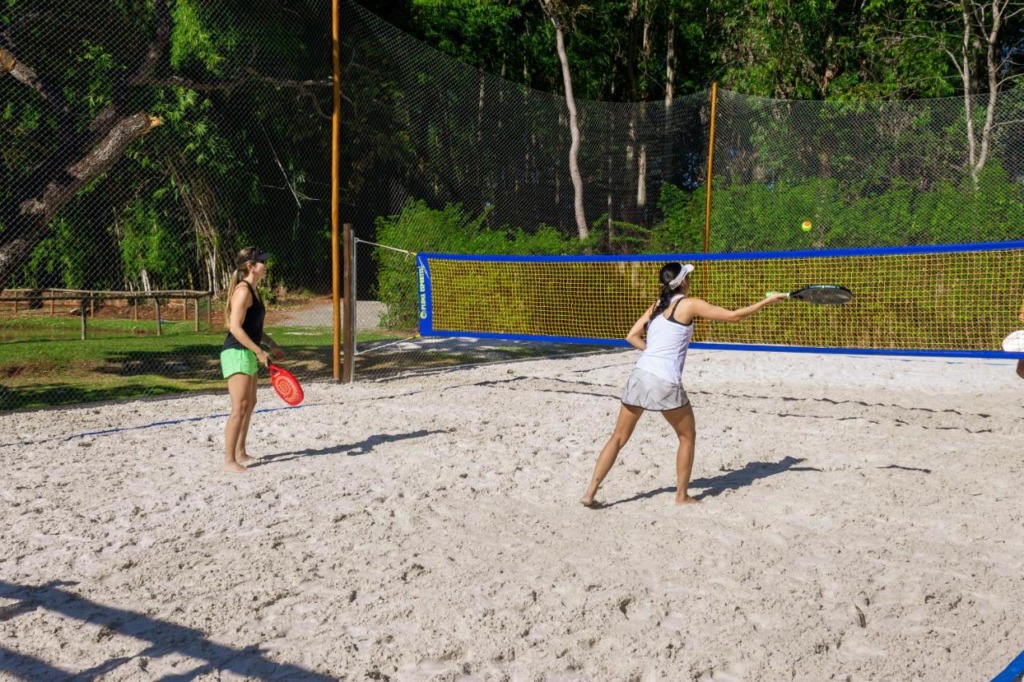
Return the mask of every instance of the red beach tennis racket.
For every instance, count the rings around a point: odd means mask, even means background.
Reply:
[[[303,389],[297,379],[291,372],[271,363],[272,364],[268,364],[272,386],[281,398],[290,405],[295,406],[302,402],[304,395]]]

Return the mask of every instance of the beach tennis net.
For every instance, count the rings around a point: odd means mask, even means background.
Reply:
[[[695,262],[691,294],[732,310],[753,304],[770,290],[789,291],[810,284],[838,284],[853,290],[854,300],[844,305],[813,305],[794,300],[767,309],[740,325],[698,320],[694,345],[742,349],[809,350],[976,356],[1002,356],[1000,340],[1020,326],[1017,316],[1023,295],[1024,241],[981,244],[769,253],[611,256],[543,256],[529,257],[429,254],[417,255],[419,324],[421,336],[457,336],[621,345],[629,328],[658,295],[657,273],[662,263],[674,260]]]

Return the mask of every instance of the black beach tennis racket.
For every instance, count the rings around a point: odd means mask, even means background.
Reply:
[[[816,304],[837,305],[849,302],[853,297],[853,293],[845,287],[837,285],[817,284],[804,286],[800,289],[785,294],[787,298],[796,299]],[[786,292],[771,292],[766,293],[767,297]]]

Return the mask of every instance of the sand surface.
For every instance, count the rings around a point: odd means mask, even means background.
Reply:
[[[1024,650],[1024,387],[1011,362],[692,351],[685,375],[699,425],[692,508],[674,507],[674,439],[660,415],[646,414],[598,496],[605,506],[591,511],[577,504],[618,409],[617,398],[636,356],[628,351],[479,367],[376,384],[310,385],[304,406],[290,409],[262,388],[249,450],[263,459],[242,476],[220,472],[226,394],[0,415],[0,679],[203,680],[989,680]]]

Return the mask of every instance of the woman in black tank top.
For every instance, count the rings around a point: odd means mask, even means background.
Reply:
[[[224,470],[237,473],[245,472],[245,465],[256,460],[246,451],[246,439],[257,396],[257,375],[258,365],[268,366],[270,355],[259,345],[266,342],[277,359],[284,356],[282,349],[263,330],[265,314],[265,307],[258,293],[258,284],[267,272],[267,254],[254,247],[248,247],[237,253],[235,270],[228,288],[228,301],[225,315],[228,331],[221,354],[221,363],[231,400],[231,412],[225,427],[225,449]]]

